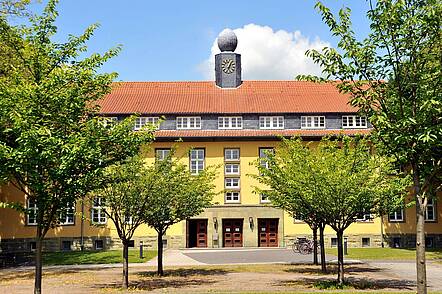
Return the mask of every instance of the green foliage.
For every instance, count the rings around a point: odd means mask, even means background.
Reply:
[[[316,6],[334,36],[338,38],[338,49],[325,48],[321,51],[309,50],[306,54],[322,67],[324,78],[298,76],[303,79],[326,81],[330,79],[337,79],[336,85],[340,91],[351,94],[351,104],[359,108],[362,114],[368,116],[374,128],[373,137],[379,151],[395,157],[402,166],[410,166],[415,174],[420,178],[416,180],[422,187],[421,191],[433,193],[440,188],[440,182],[442,163],[442,81],[441,77],[442,51],[442,2],[438,0],[409,0],[403,1],[381,0],[374,3],[369,0],[370,8],[367,14],[370,21],[371,32],[364,40],[357,40],[353,31],[348,7],[341,9],[337,18],[322,2],[317,2]]]
[[[154,172],[157,178],[147,193],[147,209],[144,215],[144,220],[148,225],[152,227],[161,235],[172,225],[193,216],[197,215],[211,205],[211,201],[215,195],[213,182],[216,176],[216,167],[207,167],[197,175],[192,175],[189,170],[188,166],[182,163],[180,158],[174,158],[175,151],[173,148],[165,160],[157,160],[154,165]]]
[[[364,214],[384,214],[390,211],[394,211],[404,203],[404,197],[410,184],[410,178],[395,171],[392,160],[373,153],[371,144],[364,138],[360,137],[353,138],[345,136],[334,140],[325,137],[314,149],[311,143],[304,143],[300,138],[284,139],[274,154],[268,153],[267,157],[256,162],[261,176],[254,176],[266,188],[256,189],[262,193],[266,193],[273,204],[286,210],[298,218],[305,219],[309,222],[314,221],[328,225],[335,230],[338,240],[338,284],[343,285],[343,262],[342,239],[344,230],[359,219]],[[261,161],[265,161],[270,168],[266,168]]]
[[[96,26],[91,26],[80,37],[70,36],[66,43],[54,43],[51,38],[57,33],[55,22],[57,16],[56,5],[57,1],[49,1],[42,16],[31,16],[29,27],[12,27],[4,20],[0,18],[0,39],[2,44],[13,51],[19,66],[10,66],[7,74],[0,77],[0,174],[3,180],[8,180],[25,193],[27,197],[36,201],[38,210],[37,217],[38,227],[42,238],[50,228],[57,225],[60,212],[95,187],[105,167],[137,154],[141,145],[152,140],[152,132],[132,132],[133,118],[119,124],[105,126],[97,116],[96,101],[111,90],[111,83],[116,75],[98,73],[99,66],[118,53],[119,48],[113,49],[103,54],[94,54],[81,60],[78,56],[86,50],[86,43],[91,37]]]
[[[261,175],[255,177],[267,187],[256,190],[260,193],[267,193],[273,204],[286,210],[301,219],[309,219],[313,216],[322,220],[336,230],[343,230],[358,219],[361,213],[379,214],[395,210],[403,204],[406,188],[410,183],[409,177],[404,176],[396,172],[391,160],[372,153],[370,144],[363,138],[342,137],[336,140],[325,138],[314,148],[311,143],[302,142],[301,138],[284,139],[274,154],[269,154],[265,160],[271,168],[267,169],[256,161]]]
[[[100,197],[104,199],[104,204],[106,207],[105,213],[113,222],[119,236],[123,243],[129,241],[132,237],[135,231],[143,222],[143,215],[148,208],[147,204],[149,197],[150,190],[154,188],[159,176],[156,172],[155,167],[151,165],[147,165],[137,156],[108,167],[104,173],[102,180],[102,186],[90,194],[92,202],[94,197]]]
[[[0,0],[0,17],[15,16],[24,16],[28,14],[26,10],[26,5],[30,4],[31,0]]]

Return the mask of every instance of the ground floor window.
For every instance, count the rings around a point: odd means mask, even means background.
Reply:
[[[403,209],[400,209],[394,212],[389,214],[389,221],[392,222],[400,222],[404,221],[404,213]]]
[[[27,225],[37,225],[37,212],[38,208],[37,207],[37,203],[35,199],[32,199],[28,198],[27,201],[27,215],[26,221],[27,219]]]
[[[106,223],[105,204],[104,198],[99,197],[95,197],[93,201],[92,209],[91,214],[92,212],[92,223],[97,224],[104,224]]]
[[[235,192],[231,191],[233,192],[226,192],[225,195],[225,202],[228,203],[236,203],[240,202],[240,194],[239,192]]]
[[[431,222],[437,221],[436,220],[436,216],[435,201],[431,198],[428,199],[426,210],[425,213],[425,220]]]
[[[362,238],[362,247],[370,247],[370,238]]]

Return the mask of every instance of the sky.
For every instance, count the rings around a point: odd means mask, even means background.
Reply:
[[[236,51],[242,55],[243,80],[291,80],[298,74],[320,74],[320,69],[303,53],[310,48],[320,49],[325,46],[336,46],[336,40],[331,35],[327,26],[322,22],[320,14],[314,9],[315,0],[226,0],[222,1],[202,0],[70,0],[61,0],[58,6],[59,16],[56,23],[58,30],[55,40],[59,42],[66,40],[68,34],[80,35],[88,25],[95,23],[101,25],[88,43],[89,51],[102,53],[117,45],[122,45],[121,53],[104,65],[101,71],[119,73],[117,80],[128,81],[179,81],[214,80],[213,55],[218,52],[215,39],[224,28],[233,29],[238,37],[238,47]],[[335,12],[346,5],[352,9],[352,19],[357,36],[365,36],[369,30],[366,15],[368,4],[366,0],[324,0],[323,2]],[[39,11],[46,2],[43,0],[41,4],[35,4],[30,8],[34,11]]]

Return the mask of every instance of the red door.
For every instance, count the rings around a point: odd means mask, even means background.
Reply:
[[[196,224],[197,228],[197,247],[207,247],[207,220],[197,220]]]
[[[243,230],[243,219],[224,219],[223,222],[223,247],[242,247],[243,245],[243,238],[242,234]]]
[[[259,242],[258,246],[261,247],[278,247],[278,219],[259,219],[258,222],[258,236]]]

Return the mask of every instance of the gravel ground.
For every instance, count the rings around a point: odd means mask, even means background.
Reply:
[[[130,268],[130,275],[131,289],[139,293],[205,293],[215,291],[229,293],[240,291],[262,292],[301,291],[318,290],[312,285],[319,280],[331,280],[335,279],[335,274],[323,275],[318,272],[318,268],[310,265],[284,265],[280,264],[216,266],[166,267],[166,277],[156,277],[153,267],[148,268],[142,264]],[[117,267],[78,267],[51,267],[44,270],[43,293],[120,293],[121,268]],[[405,263],[378,262],[374,263],[346,266],[346,278],[356,287],[376,293],[380,291],[396,291],[413,290],[415,284],[412,263]],[[0,269],[0,293],[32,293],[33,285],[33,273],[32,268]],[[442,277],[442,264],[429,264],[428,269],[431,290],[442,291],[442,285],[438,278]]]

